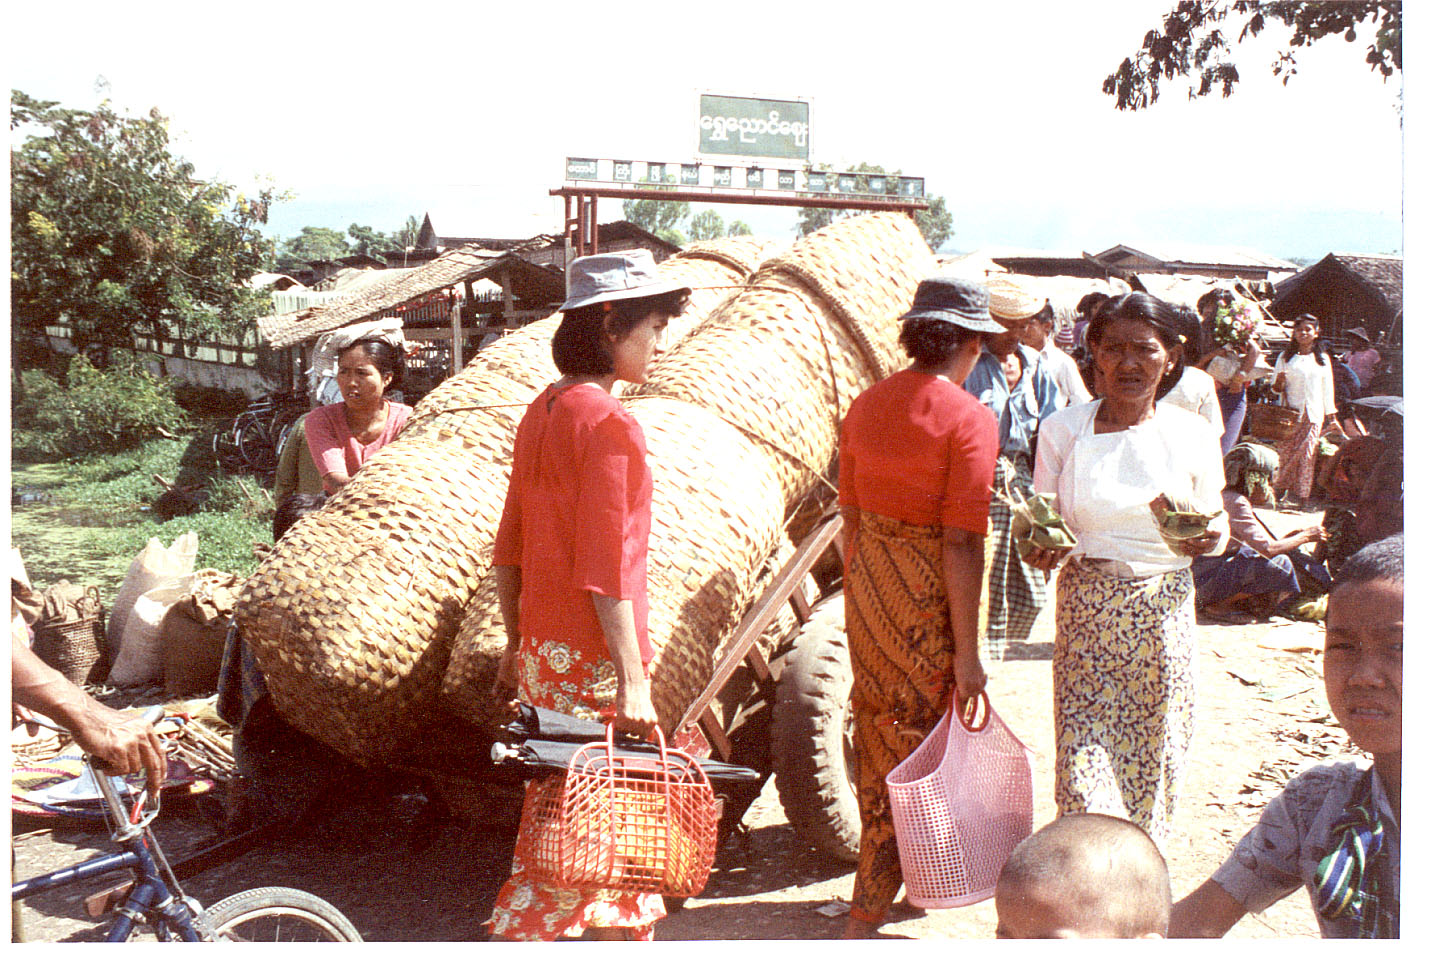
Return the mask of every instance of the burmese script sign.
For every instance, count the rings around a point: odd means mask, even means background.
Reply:
[[[701,154],[775,159],[808,162],[810,154],[810,104],[806,101],[778,100],[701,94],[698,124],[698,150]]]

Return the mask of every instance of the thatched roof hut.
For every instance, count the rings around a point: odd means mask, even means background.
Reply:
[[[1383,332],[1391,343],[1397,342],[1400,332],[1395,322],[1403,306],[1403,257],[1387,255],[1331,253],[1299,273],[1276,284],[1272,310],[1278,318],[1287,321],[1302,313],[1311,313],[1320,319],[1324,336],[1335,338],[1344,330],[1362,325],[1374,342]]]

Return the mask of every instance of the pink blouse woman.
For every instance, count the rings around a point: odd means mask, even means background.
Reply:
[[[386,390],[399,385],[403,377],[403,360],[397,347],[383,340],[369,339],[359,341],[341,352],[338,359],[337,383],[344,398],[342,402],[317,408],[305,417],[305,434],[308,447],[327,494],[333,494],[346,484],[375,453],[396,437],[412,413],[411,406],[384,400]]]

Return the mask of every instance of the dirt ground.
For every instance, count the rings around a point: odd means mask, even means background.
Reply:
[[[344,911],[368,941],[462,941],[479,939],[491,902],[508,869],[516,805],[502,797],[482,806],[463,822],[427,823],[412,798],[379,785],[335,797],[327,815],[295,835],[273,841],[185,883],[188,892],[205,904],[256,885],[288,885],[321,895]],[[1320,626],[1277,619],[1266,624],[1201,624],[1196,660],[1197,710],[1195,734],[1168,856],[1176,898],[1193,890],[1213,870],[1287,780],[1302,765],[1352,749],[1329,715],[1319,677]],[[746,816],[742,830],[721,850],[708,888],[658,925],[659,940],[833,938],[843,929],[844,917],[821,911],[850,894],[854,870],[802,846],[785,818],[771,781]],[[1053,736],[1047,612],[1034,638],[1036,658],[992,665],[989,689],[994,708],[1035,752],[1034,802],[1037,827],[1053,818]],[[32,876],[108,849],[107,836],[87,823],[13,817],[18,878]],[[101,939],[102,929],[82,911],[82,898],[111,884],[104,880],[33,899],[24,904],[25,935],[30,940],[77,941]],[[921,939],[993,937],[993,900],[969,907],[928,912],[900,906],[880,933],[887,937]],[[220,829],[218,801],[173,803],[157,826],[162,844],[173,861],[214,841]],[[1303,890],[1235,927],[1232,938],[1318,937],[1315,921]],[[1281,526],[1298,527],[1309,518],[1286,515]]]

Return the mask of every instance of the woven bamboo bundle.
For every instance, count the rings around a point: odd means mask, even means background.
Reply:
[[[515,432],[524,410],[544,384],[559,377],[551,359],[549,337],[528,327],[484,351],[422,402],[402,433],[321,509],[298,522],[246,583],[235,615],[265,674],[278,711],[293,725],[360,763],[376,764],[394,755],[416,732],[431,725],[452,641],[467,603],[485,580],[508,479]],[[764,247],[747,238],[699,244],[660,264],[660,272],[696,288],[686,315],[674,321],[674,344],[742,286]]]
[[[662,347],[678,344],[720,305],[735,294],[771,250],[771,245],[753,238],[741,237],[693,243],[658,265],[661,275],[692,287],[691,304],[684,314],[670,322]],[[551,356],[551,341],[561,319],[558,313],[525,326],[485,348],[459,375],[443,383],[417,406],[412,424],[454,404],[454,398],[466,394],[470,383],[500,375],[529,387],[532,396],[560,377]]]
[[[652,667],[652,694],[663,723],[669,728],[709,679],[715,656],[761,587],[761,568],[782,538],[786,517],[826,475],[837,452],[839,422],[858,392],[902,366],[895,320],[908,307],[919,280],[934,271],[934,258],[912,222],[899,214],[849,218],[815,233],[761,267],[750,285],[657,363],[648,382],[626,400],[644,430],[655,477],[648,573],[651,638],[658,652]],[[504,642],[492,595],[478,595],[455,642],[445,693],[471,704],[482,698]]]
[[[781,564],[794,550],[784,538],[780,489],[765,451],[710,412],[667,398],[648,398],[628,404],[644,431],[655,482],[648,567],[649,627],[653,644],[669,653],[656,659],[652,673],[652,693],[663,723],[669,729],[712,672],[715,647],[729,635],[779,564],[763,562],[779,553]],[[488,692],[506,638],[491,577],[472,600],[456,637],[443,687],[450,708],[482,713],[488,708]],[[763,648],[768,654],[795,620],[787,607]],[[704,678],[698,687],[687,678]]]

